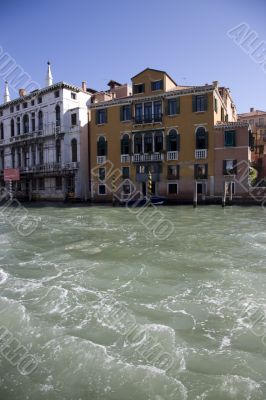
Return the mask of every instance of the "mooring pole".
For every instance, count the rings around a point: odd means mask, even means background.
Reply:
[[[115,197],[114,195],[116,187],[115,182],[115,175],[113,175],[112,178],[112,204],[114,208],[115,204]]]
[[[12,180],[9,180],[9,193],[10,199],[12,202],[13,199]]]
[[[222,200],[222,207],[225,207],[226,203],[226,199],[228,188],[228,184],[226,181],[224,184],[224,192]]]
[[[197,192],[197,181],[195,181],[194,190],[193,203],[193,207],[196,208],[197,206],[197,197],[198,199]]]
[[[152,176],[151,171],[149,171],[148,178],[148,197],[149,201],[151,200],[152,190]]]

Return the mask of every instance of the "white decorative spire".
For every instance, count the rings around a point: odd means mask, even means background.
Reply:
[[[48,65],[46,77],[46,86],[51,86],[53,83],[53,77],[51,71],[50,62],[48,61],[47,63]]]
[[[10,100],[10,96],[9,92],[8,83],[9,82],[5,81],[5,85],[4,98],[4,103],[9,102]]]

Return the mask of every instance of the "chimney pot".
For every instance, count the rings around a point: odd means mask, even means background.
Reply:
[[[87,86],[86,81],[82,81],[82,89],[85,93],[86,92]]]
[[[254,108],[252,108],[254,107],[250,108],[250,112],[254,112]]]
[[[19,95],[20,97],[24,97],[26,94],[26,90],[22,88],[20,89],[19,90]]]

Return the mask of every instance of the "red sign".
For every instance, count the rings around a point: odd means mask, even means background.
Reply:
[[[20,172],[18,168],[10,168],[8,169],[4,169],[4,181],[19,181],[20,179]]]

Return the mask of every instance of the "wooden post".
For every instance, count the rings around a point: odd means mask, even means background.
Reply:
[[[151,199],[152,191],[152,175],[150,171],[149,170],[148,179],[148,196],[149,200]]]
[[[230,188],[229,193],[230,205],[232,202],[233,193],[232,186],[233,186],[232,183],[234,182],[230,182]]]
[[[222,207],[225,207],[226,203],[226,199],[228,188],[228,183],[226,182],[224,182],[224,191],[222,201]]]
[[[116,187],[115,182],[115,175],[113,175],[112,178],[112,204],[114,208],[115,204],[115,197],[114,195]]]
[[[9,180],[9,193],[10,199],[12,202],[13,199],[12,180]]]
[[[197,192],[197,181],[195,181],[194,190],[193,203],[193,207],[196,208],[197,206],[197,201],[198,197]]]

